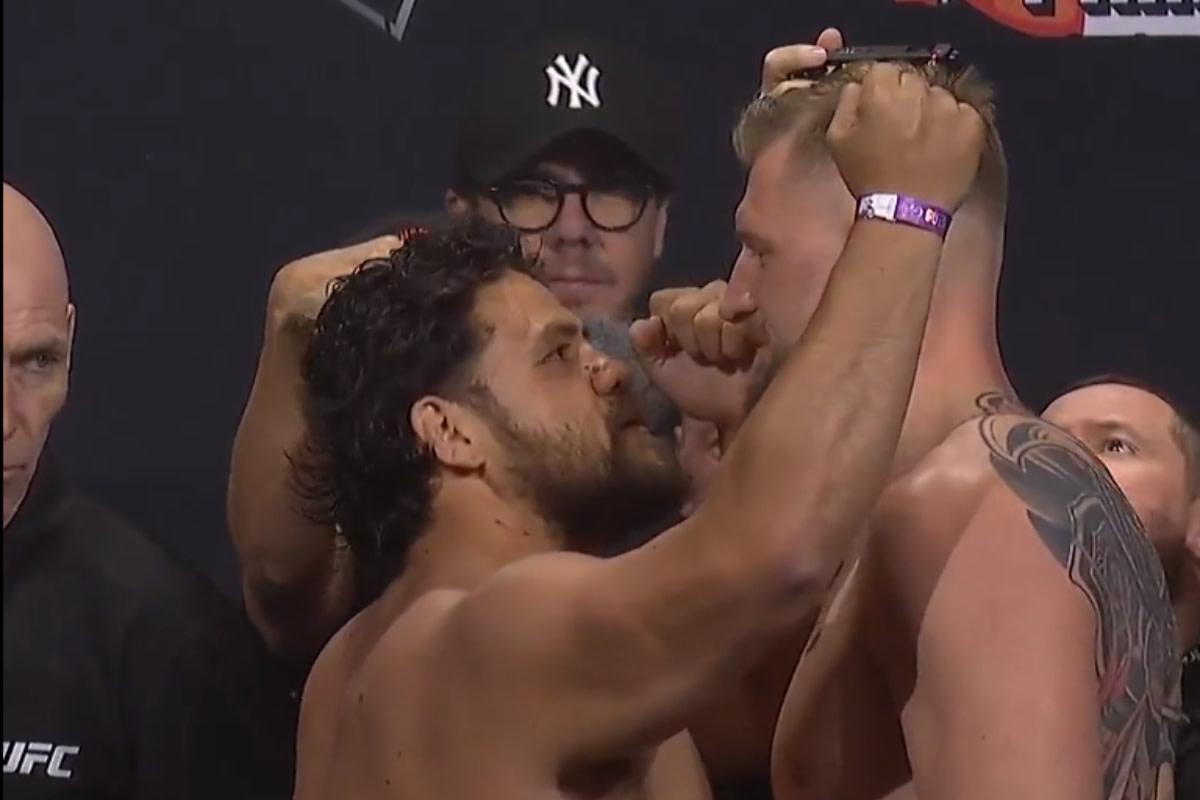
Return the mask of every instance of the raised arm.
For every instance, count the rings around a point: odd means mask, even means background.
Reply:
[[[513,714],[527,721],[517,733],[561,759],[606,759],[662,740],[678,729],[702,692],[723,678],[735,678],[772,634],[796,623],[816,606],[885,482],[904,417],[940,255],[941,239],[932,233],[874,220],[856,223],[807,334],[793,350],[733,444],[703,506],[691,518],[636,551],[604,562],[568,553],[518,562],[454,609],[446,626],[442,675],[458,692],[487,691],[483,704],[511,704]],[[951,208],[964,196],[975,172],[983,131],[975,114],[930,91],[919,78],[901,80],[895,68],[882,66],[873,71],[862,91],[846,95],[829,139],[851,191],[896,191]],[[711,309],[699,311],[695,331],[673,331],[680,344],[713,316]],[[736,335],[727,323],[716,332],[722,337]],[[931,114],[917,126],[912,115]]]
[[[950,557],[929,600],[919,634],[913,715],[936,754],[913,753],[914,783],[919,800],[1010,800],[1093,800],[1100,797],[1169,800],[1173,756],[1172,733],[1178,713],[1179,657],[1165,580],[1159,562],[1134,513],[1109,476],[1081,446],[1037,419],[995,417],[984,420],[984,436],[1001,483],[985,501]]]
[[[353,563],[347,551],[337,547],[335,532],[303,517],[292,486],[290,457],[303,444],[306,434],[300,364],[313,321],[324,300],[330,280],[399,245],[395,237],[386,237],[357,246],[315,255],[289,264],[276,275],[270,290],[263,345],[255,378],[234,442],[227,500],[228,524],[241,567],[244,600],[249,617],[274,651],[294,655],[313,655],[350,613],[354,589]]]

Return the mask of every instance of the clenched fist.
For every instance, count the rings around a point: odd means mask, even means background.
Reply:
[[[630,330],[632,342],[651,378],[676,404],[685,415],[727,426],[738,424],[744,406],[749,371],[769,339],[760,314],[747,299],[740,303],[726,296],[725,281],[715,281],[701,288],[669,289],[654,292],[649,301],[649,318],[634,322]]]
[[[357,245],[307,256],[285,266],[276,275],[272,283],[269,302],[272,316],[286,325],[299,325],[314,321],[326,299],[333,280],[351,272],[367,260],[385,257],[403,245],[402,239],[395,236],[383,236]]]
[[[951,211],[961,204],[976,178],[987,127],[978,113],[943,89],[931,87],[920,74],[887,62],[872,66],[861,83],[845,86],[827,133],[828,147],[847,187],[857,197],[872,193],[892,193],[906,195]]]

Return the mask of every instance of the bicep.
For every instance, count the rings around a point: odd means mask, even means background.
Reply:
[[[742,587],[755,582],[731,575],[727,564],[714,563],[686,549],[687,537],[678,526],[639,549],[609,560],[564,553],[528,559],[507,569],[457,606],[448,623],[446,645],[459,651],[454,661],[488,673],[489,685],[502,681],[507,688],[505,702],[521,706],[512,713],[542,715],[536,726],[530,726],[559,757],[609,758],[660,742],[682,729],[702,690],[723,677],[732,678],[756,655],[754,631],[765,623],[756,599],[762,588]],[[475,674],[466,676],[468,684],[485,685]]]
[[[1086,597],[1074,587],[1063,567],[1040,540],[1020,506],[1008,496],[989,499],[950,555],[927,604],[917,643],[917,683],[906,722],[908,736],[916,738],[913,759],[915,789],[922,800],[949,800],[968,796],[981,800],[1021,797],[1027,800],[1090,800],[1101,795],[1102,783],[1099,703],[1095,655],[1096,620]]]

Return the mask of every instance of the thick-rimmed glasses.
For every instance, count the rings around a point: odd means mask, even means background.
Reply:
[[[572,194],[579,195],[585,215],[596,227],[609,232],[619,232],[629,229],[640,220],[653,194],[651,187],[637,184],[607,185],[600,183],[565,183],[542,179],[527,179],[507,182],[489,190],[489,197],[497,207],[503,220],[517,230],[528,233],[542,232],[554,225],[561,213],[566,197]]]

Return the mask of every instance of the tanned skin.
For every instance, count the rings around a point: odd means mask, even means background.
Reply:
[[[942,242],[928,232],[867,220],[855,226],[808,337],[788,354],[777,377],[738,435],[706,502],[691,518],[639,549],[609,560],[555,551],[555,537],[515,498],[487,494],[462,469],[490,457],[474,451],[481,434],[464,415],[421,429],[439,458],[461,466],[459,477],[442,476],[432,525],[413,550],[407,570],[366,611],[342,629],[318,659],[306,686],[299,744],[298,798],[344,798],[703,797],[703,774],[678,739],[690,710],[713,686],[746,668],[762,646],[816,608],[837,565],[843,562],[886,477],[905,409]],[[926,98],[924,86],[883,67],[859,98],[850,97],[830,141],[849,182],[917,191],[954,204],[970,185],[982,142],[982,122],[969,108]],[[476,367],[503,404],[511,391],[529,402],[544,402],[525,387],[529,347],[547,330],[567,331],[572,318],[544,288],[524,276],[510,276],[480,291],[476,312],[490,337]],[[682,357],[745,365],[754,321],[721,315],[716,287],[707,291],[659,294],[635,337],[663,371]],[[619,396],[618,368],[580,341],[577,323],[568,343],[599,402]],[[570,383],[556,384],[555,403],[566,404]]]

